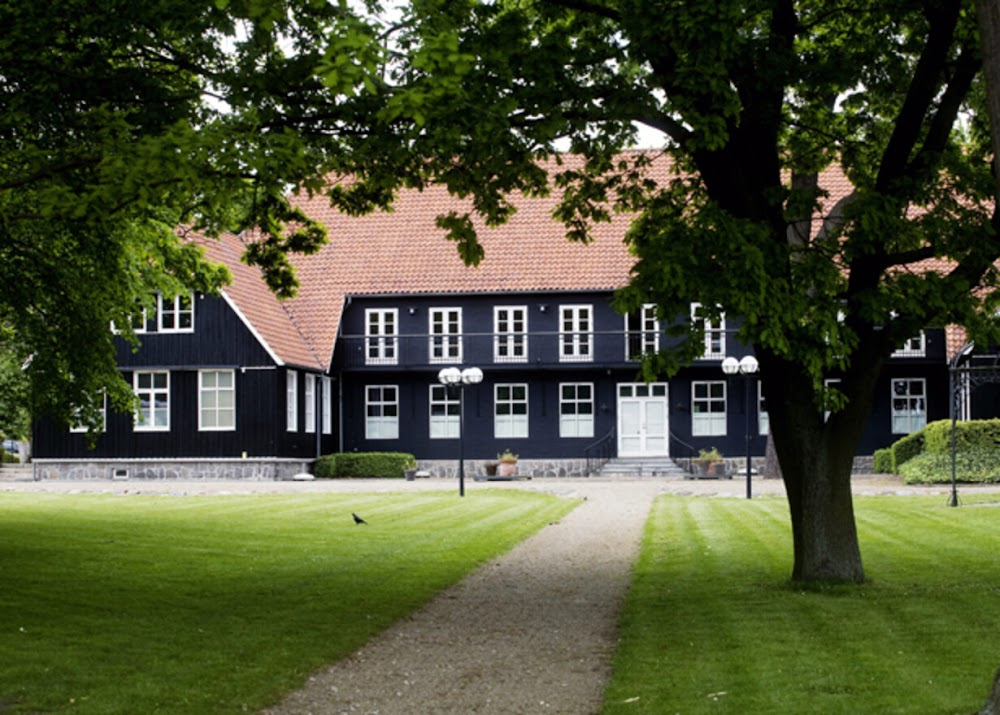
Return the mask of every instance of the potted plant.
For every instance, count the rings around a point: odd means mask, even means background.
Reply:
[[[697,458],[693,460],[697,466],[699,473],[708,476],[721,476],[723,459],[723,455],[714,447],[707,449],[701,449]]]
[[[513,476],[516,472],[516,466],[518,459],[518,455],[513,453],[509,448],[497,455],[498,467],[498,476]]]

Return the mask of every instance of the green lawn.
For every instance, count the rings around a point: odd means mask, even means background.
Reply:
[[[570,510],[575,502],[512,490],[477,491],[461,499],[450,493],[276,496],[169,497],[68,495],[5,493],[0,500],[0,712],[144,713],[218,714],[256,711],[302,683],[313,670],[351,651],[472,569]],[[354,510],[368,520],[369,526],[355,526],[349,514]]]
[[[980,709],[1000,660],[1000,505],[975,504],[974,497],[958,509],[945,506],[945,497],[868,497],[855,500],[868,584],[805,591],[790,584],[791,540],[785,499],[773,498],[747,500],[666,496],[657,501],[646,529],[643,549],[622,620],[621,647],[616,656],[613,680],[605,695],[604,714],[803,713],[966,715]],[[979,501],[1000,499],[996,494]]]

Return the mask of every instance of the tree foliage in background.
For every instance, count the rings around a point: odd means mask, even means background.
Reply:
[[[383,55],[325,67],[328,85],[378,107],[370,129],[353,149],[361,182],[349,189],[359,206],[405,183],[443,182],[491,226],[510,217],[510,194],[558,192],[569,237],[585,241],[592,226],[620,210],[638,215],[627,238],[637,258],[633,281],[616,299],[626,311],[652,301],[666,323],[681,318],[686,340],[644,365],[646,377],[671,375],[701,353],[703,324],[688,320],[690,303],[702,303],[704,317],[737,319],[739,341],[752,346],[760,361],[773,438],[788,494],[794,538],[796,580],[864,580],[850,489],[852,460],[871,412],[878,377],[891,352],[926,326],[962,323],[980,340],[996,337],[994,310],[995,264],[1000,252],[973,0],[719,0],[712,2],[625,0],[411,0],[397,19],[331,41],[329,58],[340,58],[363,37],[388,37]],[[677,173],[667,185],[652,185],[642,172],[651,155],[620,154],[634,136],[634,122],[659,131]],[[467,262],[482,258],[470,215],[453,214],[440,218]],[[834,205],[828,203],[818,176],[833,166],[845,172],[855,190]],[[558,167],[550,183],[538,160],[556,160],[560,146],[587,157],[584,168]],[[841,379],[837,390],[823,388],[831,375]]]
[[[317,187],[324,174],[337,168],[341,132],[350,132],[354,120],[315,75],[327,36],[354,20],[346,4],[290,0],[222,0],[129,2],[58,0],[47,3],[14,0],[0,4],[0,269],[0,341],[5,352],[15,353],[14,383],[21,365],[33,412],[98,426],[98,406],[105,394],[122,409],[130,409],[132,396],[116,369],[111,322],[131,340],[131,317],[141,307],[152,307],[151,294],[218,290],[228,278],[226,271],[207,265],[196,248],[181,241],[175,230],[180,225],[207,232],[257,228],[259,240],[249,248],[247,260],[261,267],[271,287],[281,296],[294,294],[295,278],[286,252],[315,250],[325,239],[325,231],[294,210],[286,200],[291,186]]]

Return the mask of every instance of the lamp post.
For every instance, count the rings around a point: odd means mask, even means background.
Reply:
[[[753,382],[752,376],[758,371],[759,364],[756,358],[750,354],[738,360],[734,357],[726,357],[722,363],[722,370],[728,376],[732,376],[738,373],[744,377],[745,385],[745,403],[746,419],[745,428],[746,450],[746,499],[752,499],[751,474],[752,469],[751,446],[751,403],[750,388]]]
[[[479,384],[483,379],[483,371],[477,367],[470,367],[460,371],[458,367],[450,367],[439,370],[438,377],[439,382],[445,386],[449,395],[457,394],[459,401],[459,495],[464,497],[464,386]]]

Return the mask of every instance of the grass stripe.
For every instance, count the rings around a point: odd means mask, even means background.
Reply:
[[[318,667],[346,654],[484,561],[499,555],[529,534],[566,513],[575,502],[510,490],[483,490],[462,499],[443,493],[194,497],[3,494],[0,499],[0,708],[6,712],[139,713],[232,713],[258,710],[299,684]],[[363,514],[370,526],[354,526],[350,512]]]
[[[790,585],[791,543],[786,503],[779,499],[748,500],[667,496],[658,499],[648,523],[633,585],[622,618],[621,644],[602,713],[902,713],[926,714],[969,713],[980,707],[993,672],[1000,663],[1000,508],[986,507],[947,508],[942,498],[876,497],[856,499],[857,519],[869,584],[804,591]]]

